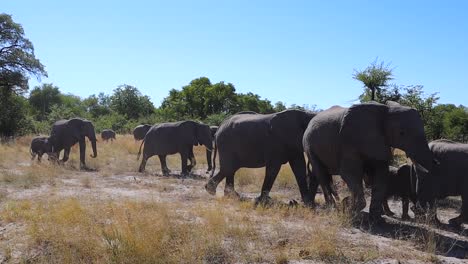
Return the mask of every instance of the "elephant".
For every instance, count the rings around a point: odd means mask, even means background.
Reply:
[[[34,160],[37,154],[38,160],[38,162],[41,162],[42,155],[46,152],[49,156],[52,151],[52,146],[49,141],[49,137],[41,136],[39,136],[32,139],[30,148],[31,160]]]
[[[432,166],[432,154],[428,147],[421,118],[416,110],[391,101],[384,104],[373,102],[356,104],[348,108],[338,106],[334,106],[317,114],[308,125],[303,137],[303,144],[305,152],[313,167],[309,182],[309,189],[314,200],[319,183],[329,204],[333,199],[327,188],[327,182],[331,175],[341,175],[351,192],[351,197],[344,198],[344,206],[355,215],[366,206],[363,189],[363,175],[365,170],[371,171],[373,179],[371,202],[369,212],[371,221],[381,222],[382,204],[385,198],[389,177],[388,168],[392,156],[391,147],[403,150],[421,170],[421,177],[426,176]]]
[[[208,166],[207,173],[208,173],[213,169],[211,156],[212,152],[211,151],[207,149],[206,151],[206,155]],[[212,140],[214,140],[216,132],[217,132],[218,128],[218,126],[210,126],[211,136],[212,136]]]
[[[212,141],[210,129],[208,125],[203,124],[193,121],[179,121],[181,122],[163,123],[157,124],[150,128],[140,146],[137,158],[137,161],[141,154],[141,149],[144,144],[143,157],[139,168],[139,172],[144,172],[147,160],[154,155],[158,155],[161,163],[163,175],[167,175],[169,172],[166,162],[166,155],[169,155],[179,153],[181,157],[182,169],[182,175],[187,175],[196,163],[193,154],[193,147],[200,144],[205,146],[207,150],[212,151]],[[187,160],[190,159],[190,166],[187,165]]]
[[[213,161],[215,161],[218,150],[220,166],[218,173],[214,176],[214,169],[211,177],[205,187],[208,193],[215,195],[218,184],[226,177],[224,195],[239,197],[234,187],[234,176],[236,171],[241,168],[257,168],[266,167],[265,176],[260,196],[255,199],[255,204],[266,204],[270,199],[269,194],[282,164],[289,163],[298,184],[302,200],[308,206],[312,200],[306,184],[306,166],[302,143],[302,136],[310,120],[314,117],[315,113],[298,110],[286,110],[281,112],[269,114],[258,114],[254,112],[244,112],[238,113],[224,120],[216,133],[214,154]]]
[[[153,126],[148,124],[144,124],[142,125],[138,125],[138,126],[134,128],[133,133],[135,141],[143,140],[145,136],[148,131],[148,130]]]
[[[67,120],[60,120],[55,122],[52,127],[51,135],[48,141],[51,143],[54,156],[58,159],[61,151],[64,150],[64,154],[63,159],[59,161],[62,163],[66,162],[69,158],[71,147],[77,143],[79,143],[80,153],[80,169],[87,169],[85,161],[86,144],[85,137],[87,137],[91,142],[93,153],[90,157],[97,158],[97,148],[96,143],[97,141],[94,126],[92,122],[85,119],[77,118]]]
[[[107,142],[110,138],[111,142],[115,139],[116,139],[116,134],[113,130],[109,129],[106,129],[101,132],[101,138],[104,139],[102,140]]]
[[[461,196],[462,202],[461,211],[460,215],[449,220],[449,224],[453,226],[459,226],[464,223],[468,223],[468,144],[460,143],[444,139],[440,139],[429,142],[429,147],[434,157],[434,164],[429,177],[419,178],[419,173],[417,173],[418,178],[417,183],[418,202],[423,205],[430,205],[435,222],[439,222],[436,215],[436,208],[435,203],[436,199],[442,199],[448,196]]]
[[[402,219],[405,220],[411,219],[408,214],[409,208],[409,201],[411,201],[415,206],[417,202],[416,189],[416,172],[413,166],[408,164],[404,164],[398,167],[389,166],[389,179],[392,179],[388,183],[384,201],[382,207],[384,214],[389,216],[393,216],[394,214],[390,209],[388,203],[388,199],[392,197],[392,196],[401,198],[402,202]],[[372,186],[373,182],[373,179],[369,177],[369,173],[364,176],[364,181],[366,184],[366,186]]]

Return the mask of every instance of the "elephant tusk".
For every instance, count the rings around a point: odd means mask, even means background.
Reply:
[[[212,152],[214,150],[209,148],[207,148],[209,147],[204,146],[208,151]]]
[[[429,171],[424,167],[418,163],[411,159],[411,160],[417,169],[418,169],[425,173],[429,173]]]

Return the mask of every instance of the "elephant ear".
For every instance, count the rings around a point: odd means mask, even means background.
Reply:
[[[281,142],[291,147],[296,148],[302,149],[302,139],[304,132],[307,127],[310,118],[307,119],[305,112],[298,110],[287,110],[275,114],[270,121],[270,134],[272,135]]]
[[[390,148],[385,137],[385,123],[388,110],[388,107],[384,105],[376,103],[365,103],[351,106],[343,117],[339,133],[340,143],[345,147],[356,150],[360,154],[368,158],[379,160],[387,160],[391,157]]]

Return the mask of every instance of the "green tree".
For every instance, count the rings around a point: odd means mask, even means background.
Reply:
[[[58,87],[51,84],[42,84],[41,86],[37,86],[30,92],[29,101],[34,113],[36,114],[37,119],[41,121],[47,119],[47,115],[51,112],[51,107],[54,105],[59,105],[62,103],[61,98],[62,100],[61,94]]]
[[[279,112],[283,111],[287,109],[285,104],[283,102],[279,101],[275,103],[274,110],[275,112]]]
[[[25,93],[28,89],[28,76],[33,75],[38,79],[42,76],[48,76],[43,66],[34,54],[34,49],[32,43],[25,37],[23,27],[19,24],[14,22],[11,16],[3,13],[0,16],[0,105],[2,105],[2,112],[0,115],[0,136],[12,136],[21,132],[21,127],[23,129],[28,121],[24,109],[27,109],[24,98],[16,96]]]
[[[106,95],[103,93],[99,93],[98,96],[94,95],[94,94],[83,100],[83,103],[86,108],[86,111],[94,118],[96,118],[101,116],[108,115],[111,113],[110,104],[110,96]]]
[[[11,16],[3,13],[4,14],[0,14],[0,87],[3,89],[22,92],[27,91],[28,87],[28,75],[35,75],[38,79],[42,76],[48,76],[43,66],[34,54],[34,48],[31,42],[24,35],[23,27],[19,24],[14,22]]]
[[[150,100],[148,96],[143,96],[136,87],[129,85],[124,84],[119,86],[114,90],[114,94],[110,98],[110,105],[112,109],[118,113],[131,119],[137,119],[142,116],[149,115],[154,113],[154,106]]]
[[[377,92],[378,94],[382,88],[387,86],[389,81],[393,79],[392,69],[389,68],[389,65],[385,65],[383,61],[379,63],[377,59],[369,65],[366,69],[362,70],[354,70],[353,77],[355,79],[362,82],[365,88],[370,90],[371,94],[371,101],[377,101],[375,96]]]

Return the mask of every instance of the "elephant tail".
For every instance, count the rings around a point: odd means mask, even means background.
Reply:
[[[216,160],[217,152],[217,148],[216,139],[214,142],[214,153],[212,161],[213,165],[213,166],[210,177],[211,179],[214,175],[214,173],[216,169]]]
[[[140,146],[139,151],[137,155],[137,161],[138,161],[141,154],[141,149],[145,141],[145,138],[144,138]]]

